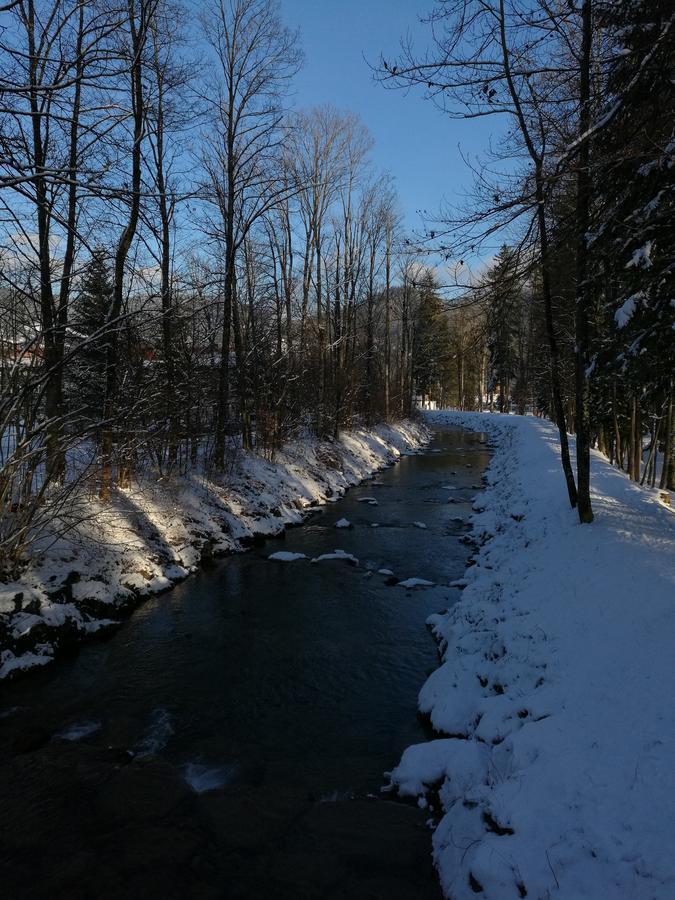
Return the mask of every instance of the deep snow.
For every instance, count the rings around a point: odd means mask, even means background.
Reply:
[[[430,438],[423,425],[407,422],[342,433],[339,441],[320,441],[309,434],[300,435],[269,462],[254,454],[241,452],[227,476],[217,480],[195,474],[169,480],[146,480],[129,490],[116,492],[112,504],[104,505],[94,496],[86,498],[81,522],[56,543],[46,534],[43,546],[18,582],[0,584],[0,679],[51,661],[58,646],[116,624],[123,609],[135,605],[140,598],[164,591],[196,570],[204,559],[244,549],[253,536],[279,534],[286,526],[302,523],[311,506],[336,499],[348,489],[397,459],[402,453],[415,452]],[[287,559],[283,551],[273,558]]]
[[[639,487],[595,452],[593,456],[594,524],[581,526],[567,502],[554,425],[532,417],[429,412],[429,425],[486,431],[496,446],[485,491],[476,498],[472,535],[480,546],[464,578],[465,589],[457,606],[428,620],[441,646],[443,662],[421,689],[419,706],[443,737],[409,748],[391,775],[391,787],[440,815],[433,839],[434,857],[445,895],[460,900],[481,896],[489,900],[520,898],[670,900],[675,894],[675,515],[659,501],[659,492]]]

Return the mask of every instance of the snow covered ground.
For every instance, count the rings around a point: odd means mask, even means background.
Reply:
[[[54,542],[46,534],[42,550],[18,582],[0,584],[0,679],[51,661],[58,647],[117,623],[123,610],[136,604],[140,598],[164,591],[198,568],[203,559],[244,549],[252,537],[278,534],[288,525],[302,523],[309,507],[339,498],[346,489],[427,442],[429,435],[422,425],[408,422],[343,433],[339,442],[320,442],[308,434],[285,447],[272,464],[255,455],[242,453],[229,476],[217,481],[196,475],[165,481],[146,481],[116,495],[110,505],[102,505],[94,495],[85,499],[82,519],[66,537]]]
[[[594,524],[582,526],[567,503],[554,426],[548,422],[529,417],[437,412],[426,414],[431,426],[465,427],[487,432],[497,448],[487,474],[488,488],[476,498],[473,534],[480,546],[468,571],[461,601],[448,612],[429,619],[442,648],[443,662],[421,689],[420,706],[443,737],[408,749],[391,775],[392,786],[402,795],[415,796],[441,817],[433,836],[434,856],[445,894],[452,898],[531,898],[671,900],[675,893],[675,514],[659,501],[659,492],[636,486],[598,454],[593,455]]]

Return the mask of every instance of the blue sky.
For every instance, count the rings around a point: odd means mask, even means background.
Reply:
[[[390,58],[396,54],[401,37],[409,30],[421,49],[428,44],[430,33],[428,26],[419,24],[419,17],[433,8],[433,0],[281,0],[282,15],[287,26],[300,28],[306,58],[304,67],[295,80],[294,105],[303,107],[326,103],[356,112],[368,126],[375,141],[373,159],[378,167],[387,170],[395,177],[407,228],[418,228],[421,221],[415,210],[426,209],[433,215],[444,196],[456,203],[471,185],[471,175],[462,160],[458,147],[470,155],[480,153],[499,124],[497,120],[453,121],[446,117],[418,92],[390,91],[374,82],[366,61],[376,63],[381,52]]]

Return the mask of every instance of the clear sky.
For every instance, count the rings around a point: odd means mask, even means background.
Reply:
[[[460,155],[458,145],[471,156],[479,153],[487,144],[491,131],[499,126],[498,120],[488,119],[457,122],[446,117],[419,93],[387,90],[374,81],[366,60],[376,64],[381,53],[390,58],[396,55],[401,37],[409,30],[421,49],[429,43],[430,27],[419,24],[419,17],[433,8],[433,0],[281,0],[282,16],[289,27],[299,27],[306,58],[303,70],[296,76],[294,105],[304,107],[326,103],[358,113],[370,130],[375,141],[373,159],[378,167],[387,170],[394,176],[408,228],[419,228],[420,220],[415,210],[427,210],[433,215],[444,197],[456,202],[471,184],[471,176]]]

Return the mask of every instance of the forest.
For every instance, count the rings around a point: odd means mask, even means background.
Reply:
[[[497,389],[498,409],[536,412],[550,417],[558,425],[562,464],[572,506],[577,506],[581,523],[593,521],[590,497],[590,448],[597,447],[636,481],[673,486],[673,374],[675,370],[675,338],[673,193],[674,105],[672,82],[674,17],[670,3],[649,0],[627,3],[599,0],[563,4],[441,0],[429,17],[430,46],[421,53],[406,39],[396,59],[382,58],[379,76],[387,86],[418,89],[450,119],[498,116],[508,119],[506,137],[487,148],[480,166],[474,163],[474,194],[462,207],[445,209],[426,229],[426,245],[443,254],[453,273],[453,298],[448,310],[449,347],[456,366],[447,375],[455,390],[449,401],[463,409],[473,409],[480,391]],[[463,276],[464,262],[500,236],[505,242],[485,271]],[[576,434],[576,481],[570,458],[567,432]]]
[[[89,492],[104,500],[146,474],[165,479],[199,468],[225,474],[241,447],[270,459],[290,437],[304,431],[335,439],[343,429],[409,416],[417,404],[542,415],[557,423],[568,495],[582,522],[590,522],[590,452],[597,447],[634,479],[671,489],[675,481],[673,399],[675,336],[673,193],[673,12],[665,1],[567,3],[441,0],[427,19],[429,46],[421,51],[408,41],[371,64],[371,75],[386,88],[411,88],[439,107],[439,127],[452,128],[452,118],[502,117],[509,132],[475,169],[475,192],[461,207],[442,209],[415,234],[405,233],[393,178],[373,166],[367,123],[333,106],[294,110],[288,99],[304,57],[298,34],[286,28],[276,0],[217,0],[196,4],[159,0],[16,0],[3,4],[0,37],[0,436],[0,574],[16,574],[33,537],[58,516],[67,525],[71,498]],[[570,460],[567,432],[576,434],[576,478]]]
[[[358,420],[367,423],[408,415],[412,404],[418,265],[414,251],[402,243],[392,179],[371,165],[369,130],[355,115],[328,106],[290,113],[284,101],[302,58],[298,36],[282,26],[278,4],[264,0],[240,0],[195,7],[145,0],[119,4],[59,1],[51,3],[16,2],[5,7],[2,40],[2,281],[0,285],[2,366],[0,490],[2,570],[16,568],[35,522],[67,504],[75,491],[96,491],[103,500],[150,469],[163,477],[203,465],[224,472],[240,446],[270,458],[297,428],[332,437]]]

